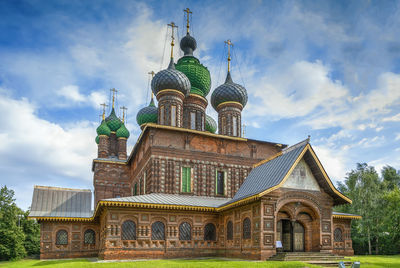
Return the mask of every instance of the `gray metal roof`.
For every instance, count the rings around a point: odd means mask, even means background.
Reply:
[[[90,190],[80,189],[73,189],[42,186],[34,186],[34,193],[33,193],[31,209],[29,216],[32,217],[65,217],[82,218],[91,217],[93,213],[91,209],[92,194]]]
[[[308,139],[297,144],[287,148],[283,150],[281,155],[253,169],[243,183],[233,198],[229,203],[231,203],[250,196],[257,194],[273,187],[279,184],[283,179],[293,165],[300,154],[308,143]]]
[[[230,198],[200,197],[202,196],[192,196],[173,194],[152,193],[152,194],[141,195],[125,197],[106,199],[101,200],[104,201],[128,202],[137,203],[158,204],[177,205],[193,206],[208,207],[212,207],[216,208],[231,200]]]

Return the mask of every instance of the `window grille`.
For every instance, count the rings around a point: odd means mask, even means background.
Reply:
[[[251,237],[251,222],[249,218],[245,218],[243,222],[243,239],[250,239]]]
[[[89,229],[85,231],[84,236],[84,244],[88,244],[93,245],[95,244],[95,232],[91,229]]]
[[[179,239],[182,240],[191,240],[191,226],[188,222],[184,222],[180,224],[179,229]]]
[[[342,234],[342,230],[340,228],[336,228],[334,231],[334,241],[337,242],[341,242],[343,241]]]
[[[232,221],[228,221],[227,226],[227,240],[233,240],[233,225]]]
[[[124,240],[136,240],[136,223],[130,220],[126,220],[122,225],[121,239]]]
[[[158,222],[154,222],[151,227],[152,235],[151,239],[154,240],[165,240],[165,226],[163,222],[157,221]]]
[[[204,231],[204,240],[209,241],[215,241],[216,239],[216,229],[214,224],[210,223],[209,223],[205,226]]]
[[[68,234],[66,230],[59,230],[56,234],[56,245],[67,245],[68,243]]]

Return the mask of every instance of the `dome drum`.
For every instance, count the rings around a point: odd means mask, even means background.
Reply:
[[[205,131],[205,114],[206,108],[208,103],[206,99],[198,95],[190,94],[183,102],[183,128],[193,129],[201,131]]]
[[[226,107],[225,109],[219,111],[218,116],[218,133],[222,135],[225,135],[237,137],[241,137],[241,111],[235,108],[230,107]]]
[[[158,104],[158,124],[162,125],[166,125],[176,127],[182,127],[183,117],[183,98],[179,95],[164,94],[159,97]]]

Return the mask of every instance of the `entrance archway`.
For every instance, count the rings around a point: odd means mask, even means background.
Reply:
[[[278,207],[278,212],[276,216],[276,241],[281,241],[282,245],[283,251],[288,252],[301,252],[320,251],[320,218],[319,210],[307,202],[295,201],[297,202],[288,202]]]
[[[305,238],[305,230],[303,226],[300,222],[296,221],[291,221],[287,219],[283,219],[278,221],[277,230],[277,240],[280,240],[282,242],[283,250],[287,252],[301,252],[305,251],[305,244],[304,246],[305,241],[304,236]]]

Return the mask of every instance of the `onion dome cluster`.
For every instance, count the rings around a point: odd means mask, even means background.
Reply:
[[[153,92],[156,96],[161,91],[166,89],[170,89],[177,90],[182,93],[186,96],[189,94],[191,86],[190,82],[186,75],[180,71],[175,69],[175,65],[172,57],[168,68],[157,73],[152,80],[151,87]]]
[[[154,103],[154,101],[152,97],[150,104],[146,107],[143,108],[137,113],[136,120],[139,126],[140,126],[147,123],[157,123],[158,119],[158,110]]]
[[[217,110],[218,105],[225,102],[235,102],[239,103],[244,107],[247,103],[248,98],[247,91],[244,87],[240,85],[233,82],[229,71],[228,73],[225,82],[225,83],[216,88],[213,92],[211,98],[211,103],[213,107],[213,108]]]
[[[206,97],[210,90],[211,86],[211,79],[209,70],[203,65],[199,63],[201,62],[197,58],[193,56],[193,52],[197,46],[196,40],[187,33],[187,35],[181,39],[180,46],[181,50],[184,51],[184,56],[178,60],[175,68],[183,73],[189,78],[191,85],[190,93],[199,95],[203,97]]]
[[[113,107],[112,110],[109,116],[103,120],[102,121],[100,125],[96,130],[97,134],[98,134],[96,138],[95,139],[96,143],[99,144],[99,136],[102,135],[110,136],[111,132],[115,132],[117,138],[127,138],[131,135],[130,134],[124,123],[116,116],[115,110]]]
[[[207,115],[206,116],[205,130],[212,133],[216,133],[217,128],[217,124],[216,122],[211,116]]]

